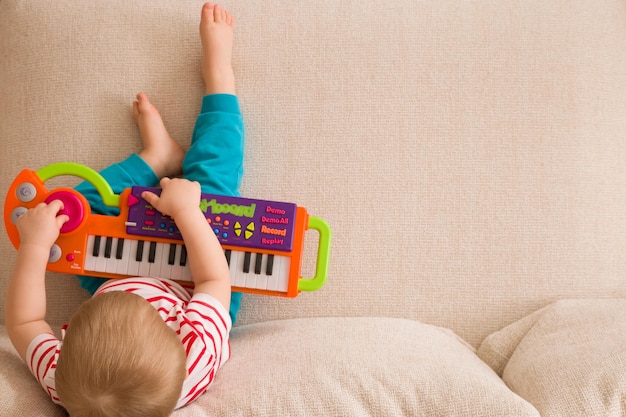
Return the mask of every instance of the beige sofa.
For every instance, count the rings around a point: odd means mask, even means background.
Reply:
[[[331,224],[333,235],[329,276],[324,289],[292,299],[246,295],[232,338],[233,355],[207,393],[175,416],[618,416],[626,414],[626,76],[626,5],[620,0],[595,2],[541,1],[308,1],[225,1],[236,18],[235,68],[247,132],[243,196],[295,202]],[[187,147],[202,94],[197,26],[201,1],[136,0],[78,1],[0,0],[0,190],[6,190],[21,168],[37,169],[58,160],[78,162],[99,169],[139,149],[140,140],[129,109],[136,92],[145,91],[160,109],[169,131]],[[0,338],[0,416],[62,416],[21,363],[2,330]],[[49,319],[58,329],[86,297],[73,277],[49,274]],[[0,244],[5,266],[0,271],[0,297],[3,301],[15,251],[3,232]],[[307,232],[303,277],[313,276],[317,235]],[[50,179],[50,188],[77,183],[75,178]]]

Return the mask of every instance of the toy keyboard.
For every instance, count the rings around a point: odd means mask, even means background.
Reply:
[[[192,283],[185,244],[173,220],[161,214],[140,197],[143,190],[149,190],[159,194],[161,189],[146,187],[126,188],[119,196],[113,193],[108,183],[95,171],[85,166],[71,163],[60,163],[47,166],[37,171],[23,170],[15,179],[9,189],[5,203],[4,218],[6,230],[14,246],[19,248],[19,234],[15,225],[16,218],[42,201],[48,203],[58,198],[64,203],[64,209],[59,213],[69,215],[69,221],[62,226],[59,237],[51,249],[47,270],[56,272],[108,278],[121,278],[131,276],[146,276],[171,279],[186,284]],[[330,228],[322,219],[309,215],[303,207],[289,203],[207,194],[202,194],[200,207],[222,246],[229,266],[233,291],[289,297],[295,297],[302,291],[313,291],[323,287],[327,274],[330,243]],[[43,182],[60,175],[75,175],[87,180],[97,189],[106,205],[120,208],[118,217],[94,214],[84,196],[70,188],[58,188],[48,192]],[[309,228],[319,231],[316,265],[316,275],[312,278],[302,278],[300,273],[305,233]]]

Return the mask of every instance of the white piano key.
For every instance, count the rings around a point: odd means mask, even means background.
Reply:
[[[97,259],[92,256],[95,238],[95,235],[89,235],[87,239],[87,245],[85,255],[84,271],[95,271],[95,260]]]
[[[257,280],[258,276],[255,272],[255,267],[256,261],[258,254],[254,253],[251,253],[250,258],[250,263],[249,268],[247,274],[244,270],[245,278],[245,283],[244,288],[252,288],[257,289]]]
[[[138,276],[149,276],[150,268],[150,264],[148,261],[150,242],[146,241],[144,241],[143,250],[143,254],[142,259],[139,263],[138,274]]]
[[[190,268],[188,254],[186,248],[184,245],[180,245],[180,255],[181,256],[177,257],[176,264],[177,265],[182,268],[181,276],[180,281],[192,281],[191,270]],[[184,258],[182,262],[184,264],[180,266],[181,260],[183,257],[183,250],[184,252]],[[178,256],[178,251],[177,254]]]
[[[126,275],[128,274],[128,269],[131,257],[131,251],[132,243],[135,241],[131,239],[125,239],[123,248],[122,259],[119,260],[116,273]]]
[[[291,258],[287,257],[280,257],[281,263],[281,268],[278,269],[277,279],[278,283],[278,291],[287,292],[288,288],[289,281],[289,277]]]
[[[273,271],[272,275],[268,279],[268,284],[267,289],[274,291],[287,292],[289,279],[290,259],[289,257],[281,256],[275,256],[274,259]]]
[[[254,288],[263,290],[267,289],[268,281],[268,277],[266,274],[267,263],[269,255],[267,254],[262,254],[262,259],[260,273],[256,275],[256,264],[253,272],[256,277],[256,285]],[[258,257],[261,254],[257,254]]]
[[[256,288],[256,280],[257,276],[254,274],[253,269],[249,269],[251,270],[247,273],[244,272],[245,280],[245,282],[243,286],[245,288]]]
[[[174,260],[174,264],[171,267],[171,278],[169,279],[176,280],[181,280],[182,278],[183,270],[183,266],[180,265],[180,259],[182,251],[182,245],[176,245],[176,255]]]
[[[184,281],[190,281],[194,280],[192,278],[191,269],[189,263],[189,261],[187,261],[187,264],[183,268],[181,280]]]
[[[139,273],[139,267],[140,263],[136,261],[136,254],[137,250],[138,242],[137,240],[131,239],[128,246],[129,248],[129,252],[128,257],[129,255],[127,270],[127,274],[133,276],[137,276]]]
[[[268,282],[267,289],[273,291],[278,291],[278,285],[280,270],[282,269],[282,265],[283,261],[281,257],[275,256],[274,258],[272,276],[268,277]]]
[[[94,271],[102,272],[106,270],[106,266],[107,260],[104,255],[106,242],[106,238],[103,236],[100,240],[99,250],[99,254],[98,255],[95,259],[95,264]]]
[[[231,259],[229,268],[230,272],[231,280],[231,286],[244,287],[246,282],[246,278],[243,272],[244,256],[244,252],[235,251],[231,251]]]
[[[117,246],[119,243],[119,238],[113,238],[112,241],[110,255],[106,262],[105,272],[109,273],[116,274],[119,262],[116,256]]]
[[[161,269],[163,262],[163,255],[165,251],[164,248],[165,244],[157,243],[156,246],[154,261],[153,263],[150,263],[149,272],[149,276],[154,277],[161,277]],[[167,264],[167,259],[166,262]]]
[[[169,261],[170,257],[171,243],[163,244],[163,252],[161,264],[161,268],[159,277],[166,277],[171,279],[172,273],[172,265]],[[177,245],[174,245],[174,251],[178,251]]]

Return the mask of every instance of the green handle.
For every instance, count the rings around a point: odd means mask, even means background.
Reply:
[[[91,183],[100,194],[104,204],[111,207],[119,207],[120,200],[120,196],[115,194],[110,186],[104,178],[96,171],[84,165],[70,162],[63,162],[48,165],[35,172],[43,182],[54,177],[64,175],[73,175],[84,179]]]
[[[310,229],[314,229],[319,232],[318,251],[317,256],[316,273],[314,277],[310,279],[300,279],[298,283],[298,290],[310,292],[320,289],[324,284],[327,278],[329,261],[331,236],[331,230],[329,226],[325,221],[318,217],[310,216],[308,226]]]

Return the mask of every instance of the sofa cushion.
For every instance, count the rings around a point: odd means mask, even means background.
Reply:
[[[226,415],[231,416],[291,416],[334,415],[357,416],[373,415],[400,416],[538,416],[536,410],[525,401],[511,392],[494,372],[475,355],[474,350],[449,330],[409,320],[381,318],[318,318],[314,319],[294,319],[242,326],[234,329],[232,335],[233,356],[221,372],[207,394],[180,412],[180,416]]]
[[[607,300],[565,300],[556,302],[487,337],[478,350],[478,355],[496,370],[511,389],[534,405],[544,417],[557,416],[622,416],[626,414],[626,299]]]
[[[4,326],[0,326],[0,415],[7,416],[50,417],[63,417],[67,415],[61,408],[53,404],[47,395],[37,382],[12,346],[5,330]]]
[[[241,326],[233,329],[231,340],[233,356],[220,372],[207,393],[190,405],[174,413],[174,417],[205,416],[311,416],[336,415],[355,416],[374,415],[397,416],[538,416],[537,412],[529,403],[510,391],[493,370],[480,360],[469,346],[449,330],[404,319],[366,318],[318,318],[314,319],[294,319]],[[64,415],[49,400],[9,345],[6,336],[1,336],[0,345],[4,376],[0,381],[0,397],[5,403],[2,408],[12,415],[45,416]]]

